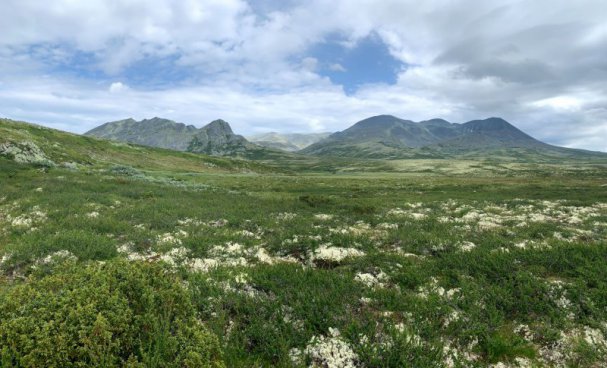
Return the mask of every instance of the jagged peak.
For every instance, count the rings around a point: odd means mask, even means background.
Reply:
[[[229,123],[221,119],[218,119],[211,122],[201,129],[208,130],[219,132],[224,132],[230,134],[234,134]]]

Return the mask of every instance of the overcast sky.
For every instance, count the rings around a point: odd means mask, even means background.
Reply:
[[[474,0],[414,0],[121,0],[0,0],[0,116],[33,122],[80,134],[104,122],[131,117],[138,119],[160,116],[200,127],[219,117],[229,122],[237,133],[246,134],[269,131],[297,132],[341,130],[371,115],[390,114],[414,121],[440,117],[457,123],[499,115],[538,139],[557,145],[607,151],[607,0]]]

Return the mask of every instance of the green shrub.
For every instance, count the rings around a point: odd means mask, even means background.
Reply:
[[[302,195],[298,197],[300,201],[306,203],[308,206],[313,207],[318,207],[325,206],[331,203],[331,201],[328,197],[320,195]]]
[[[110,173],[117,175],[128,176],[140,176],[142,175],[141,171],[129,166],[119,165],[114,165],[109,169]]]
[[[142,367],[223,367],[218,340],[196,318],[195,312],[187,293],[176,278],[159,265],[130,263],[123,261],[111,261],[105,264],[92,263],[85,266],[73,264],[60,266],[54,274],[38,278],[32,277],[25,283],[10,288],[0,295],[0,366],[5,367],[111,367],[119,366]]]

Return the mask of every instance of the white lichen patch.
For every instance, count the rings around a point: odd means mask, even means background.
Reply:
[[[328,221],[333,219],[334,217],[333,215],[325,214],[315,214],[314,217],[314,219],[321,221]]]
[[[347,341],[340,336],[339,330],[330,327],[328,336],[316,336],[312,337],[303,353],[309,357],[313,363],[308,367],[329,368],[354,368],[358,367],[358,357]]]
[[[548,280],[549,291],[548,292],[550,297],[560,310],[566,312],[567,318],[571,320],[575,318],[575,314],[573,311],[574,304],[571,301],[567,296],[567,292],[565,288],[566,283],[561,280]]]
[[[274,256],[270,255],[266,249],[262,247],[259,247],[254,254],[255,257],[259,262],[271,265],[278,263],[298,263],[298,260],[290,256]]]
[[[92,219],[98,218],[100,214],[98,213],[100,212],[94,211],[93,212],[87,213],[85,216]]]
[[[216,256],[230,256],[241,255],[245,251],[245,247],[241,244],[236,242],[228,242],[221,246],[222,245],[215,246],[210,250],[210,254]]]
[[[365,253],[357,249],[353,248],[344,248],[332,246],[331,242],[322,245],[314,251],[310,257],[310,260],[312,263],[319,262],[340,263],[347,258],[354,257],[360,257],[365,255]]]
[[[291,348],[289,351],[289,357],[294,366],[301,366],[304,362],[304,353],[302,349],[296,348]]]
[[[335,234],[342,235],[358,237],[364,237],[368,238],[372,240],[376,240],[384,238],[388,235],[388,231],[377,227],[373,228],[370,224],[363,221],[358,221],[351,225],[342,226],[333,228],[333,227],[328,228],[328,232],[331,234]]]
[[[226,226],[229,223],[228,220],[224,219],[220,219],[216,220],[210,221],[206,223],[206,226],[218,228]]]
[[[408,209],[396,208],[389,210],[385,215],[389,217],[394,217],[407,218],[419,221],[427,218],[429,213],[424,213],[419,206],[413,206]],[[425,211],[430,212],[430,208]]]
[[[419,298],[426,299],[432,295],[435,295],[445,299],[450,300],[456,297],[462,291],[458,288],[446,289],[441,286],[439,286],[439,282],[437,278],[431,277],[429,281],[426,285],[419,286],[417,294]]]
[[[47,220],[47,214],[40,210],[39,206],[34,206],[31,212],[22,214],[18,216],[14,217],[9,214],[6,215],[6,219],[13,227],[24,228],[29,228],[29,230],[35,230],[34,226],[44,222]]]
[[[5,264],[9,261],[12,256],[11,252],[6,254],[4,254],[0,259],[0,269],[2,268],[4,264]]]
[[[455,368],[471,366],[476,366],[475,364],[481,357],[474,352],[478,343],[475,339],[466,346],[459,348],[453,343],[451,341],[447,341],[443,347],[443,351],[444,363],[446,367],[451,368]]]
[[[63,262],[68,261],[76,261],[77,257],[71,252],[67,250],[59,250],[44,257],[35,261],[34,264],[34,268],[38,266],[51,264]]]
[[[167,245],[181,245],[183,241],[179,238],[184,238],[188,236],[188,233],[182,230],[179,230],[173,233],[167,233],[161,234],[156,237],[156,240],[158,244]]]
[[[596,203],[591,206],[568,206],[565,201],[530,201],[514,200],[511,204],[477,203],[459,205],[454,201],[447,201],[440,205],[441,213],[437,213],[437,220],[442,223],[454,223],[461,224],[463,230],[471,230],[473,225],[482,230],[491,230],[508,227],[515,228],[528,226],[534,223],[554,223],[569,227],[573,231],[579,231],[575,226],[580,226],[595,217],[605,215],[605,203]],[[387,216],[412,217],[412,213],[428,214],[431,208],[417,208],[415,210],[398,208],[388,211]],[[580,236],[592,237],[591,233],[586,230],[581,229],[584,233],[579,233]]]
[[[463,252],[469,252],[476,248],[476,244],[472,243],[474,242],[466,241],[464,241],[458,244],[458,246],[459,250]]]
[[[576,348],[583,344],[595,351],[599,357],[599,361],[594,363],[593,367],[600,367],[607,366],[607,341],[604,334],[601,330],[587,326],[583,326],[566,332],[561,332],[559,339],[555,342],[547,346],[542,346],[538,351],[540,360],[547,366],[562,368],[570,367],[570,362],[578,360],[581,357],[578,357],[579,352]]]
[[[395,223],[389,223],[385,222],[377,225],[376,228],[383,230],[395,230],[399,228],[399,225]]]
[[[462,313],[458,310],[452,310],[444,319],[442,324],[444,328],[448,327],[452,324],[461,320],[462,318]]]
[[[219,266],[219,261],[215,259],[209,258],[194,258],[189,261],[188,265],[191,270],[197,272],[201,272],[205,273]]]
[[[289,324],[296,330],[299,331],[303,331],[305,323],[304,321],[300,319],[295,317],[294,313],[294,309],[291,307],[286,305],[282,305],[280,309],[282,315],[282,319],[284,323]]]
[[[55,166],[55,163],[49,159],[46,155],[35,143],[30,141],[14,142],[9,141],[0,144],[0,156],[4,156],[18,163],[23,163],[38,164],[48,166]]]
[[[279,213],[274,216],[277,221],[279,222],[284,221],[289,221],[294,219],[298,216],[297,215],[296,213],[285,212],[281,212],[283,213]]]
[[[355,280],[361,283],[370,288],[385,288],[389,280],[389,276],[381,270],[375,274],[373,273],[357,273],[355,276]]]
[[[187,261],[186,260],[189,253],[189,249],[182,247],[174,248],[160,256],[160,260],[165,262],[172,266],[176,266],[182,264]]]
[[[203,221],[197,219],[189,218],[185,218],[177,220],[177,224],[180,226],[190,226],[197,227],[201,226],[206,225]]]

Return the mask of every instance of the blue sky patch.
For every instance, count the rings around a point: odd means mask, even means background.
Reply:
[[[319,65],[317,72],[321,75],[328,77],[333,83],[341,85],[347,94],[352,94],[361,86],[365,84],[377,83],[396,84],[398,73],[407,66],[391,55],[386,44],[376,35],[371,35],[358,41],[354,47],[348,47],[338,38],[331,38],[327,42],[314,46],[306,56],[318,59]]]

